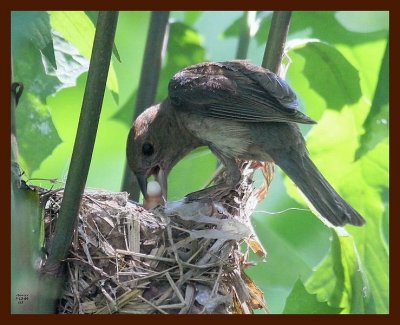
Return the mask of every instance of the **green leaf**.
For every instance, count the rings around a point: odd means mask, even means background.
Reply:
[[[119,191],[125,166],[126,156],[125,152],[127,135],[129,131],[134,105],[130,107],[130,117],[123,123],[112,118],[117,111],[117,106],[111,95],[111,92],[107,91],[104,98],[97,136],[87,183],[87,187],[103,188],[113,191]],[[47,101],[50,108],[52,118],[58,133],[63,142],[55,148],[51,156],[49,156],[31,176],[37,178],[57,178],[64,182],[67,175],[71,154],[74,143],[85,86],[87,73],[83,73],[79,78],[75,87],[62,89],[54,96],[49,97]],[[120,13],[115,43],[116,42],[122,58],[122,63],[115,66],[120,88],[120,105],[125,105],[137,86],[146,38],[147,29],[142,26],[148,26],[149,12],[133,12],[123,11]],[[131,38],[135,38],[135,47],[131,42]],[[104,173],[104,170],[112,170],[112,173]]]
[[[64,38],[75,46],[79,51],[81,55],[90,60],[95,32],[95,27],[89,17],[82,11],[50,11],[50,20],[52,28],[61,34]],[[113,64],[111,61],[107,82],[107,88],[116,96],[119,92],[118,81],[114,69]],[[115,97],[118,101],[118,97]]]
[[[185,23],[189,25],[193,25],[199,18],[203,13],[203,11],[185,11],[185,14],[184,19]]]
[[[88,70],[89,65],[89,61],[85,58],[81,56],[75,47],[70,43],[60,36],[57,32],[53,32],[54,47],[57,64],[58,68],[55,70],[45,61],[43,62],[46,72],[46,74],[50,76],[56,76],[61,83],[59,87],[57,87],[57,91],[63,88],[75,86],[79,76]]]
[[[364,268],[361,262],[360,257],[355,245],[352,237],[347,235],[342,236],[338,235],[336,231],[332,230],[332,244],[330,253],[307,282],[306,287],[308,291],[316,294],[319,300],[327,301],[332,307],[343,308],[342,313],[350,313],[354,314],[367,313],[375,313],[375,306]]]
[[[81,55],[89,59],[91,55],[95,31],[95,27],[92,22],[83,11],[50,11],[50,20],[52,28],[59,32],[65,39],[73,44],[79,51]]]
[[[241,21],[242,17],[239,17],[232,22],[232,24],[227,27],[222,34],[222,37],[225,38],[238,37],[238,36],[240,33]]]
[[[356,159],[358,159],[367,152],[373,148],[385,138],[389,136],[388,122],[389,120],[389,50],[389,43],[387,43],[386,50],[382,62],[378,82],[370,111],[363,125],[365,132],[361,137],[360,142],[360,146],[357,150],[356,155]]]
[[[360,80],[358,72],[336,48],[327,44],[311,40],[305,40],[304,46],[296,47],[292,50],[305,58],[304,74],[308,79],[310,87],[322,96],[326,101],[328,108],[339,110],[344,106],[356,103],[361,96]]]
[[[27,43],[31,43],[43,54],[53,67],[55,69],[57,69],[57,65],[54,53],[53,42],[51,34],[51,28],[48,13],[41,11],[13,11],[11,18],[11,28],[12,32],[11,37],[13,55],[18,57],[20,55],[20,51],[24,49]]]
[[[388,313],[389,309],[389,260],[387,244],[384,237],[384,226],[385,206],[383,200],[383,193],[387,192],[389,187],[389,141],[386,139],[365,155],[350,169],[347,177],[349,181],[345,193],[346,197],[361,214],[367,218],[367,224],[361,228],[350,227],[349,231],[352,235],[359,250],[362,263],[365,267],[376,308],[376,313]]]
[[[52,118],[49,112],[49,107],[45,104],[49,96],[54,94],[63,88],[74,86],[79,75],[86,71],[88,66],[87,60],[80,55],[75,48],[68,43],[60,36],[53,32],[55,54],[57,65],[56,71],[52,64],[45,59],[43,61],[42,56],[32,43],[26,42],[14,58],[14,78],[24,84],[24,92],[19,103],[16,116],[17,133],[21,156],[24,163],[23,168],[29,175],[37,169],[45,158],[46,159],[61,142],[61,140],[53,124]]]
[[[335,11],[294,11],[292,17],[288,36],[289,40],[296,38],[315,38],[331,44],[338,44],[355,45],[373,41],[385,37],[387,30],[375,28],[376,31],[365,33],[353,32],[348,30],[344,25],[353,25],[352,20],[355,20],[355,14],[351,17],[343,17]],[[257,41],[261,45],[265,44],[269,27],[271,22],[271,17],[267,16],[262,20],[260,28],[256,36]],[[378,23],[382,26],[388,22],[388,15],[382,19],[386,22]],[[367,25],[364,31],[368,31],[369,27]],[[357,12],[358,16],[363,13]],[[383,17],[379,17],[380,22]],[[363,25],[355,23],[359,26]]]
[[[252,215],[252,224],[268,255],[265,263],[259,263],[254,267],[245,270],[264,292],[270,309],[275,313],[281,313],[284,307],[285,299],[292,289],[294,284],[299,277],[305,281],[312,273],[313,268],[317,266],[327,253],[330,245],[328,238],[329,230],[308,211],[302,211],[295,201],[281,194],[285,191],[280,175],[276,174],[266,199],[258,204],[256,210]],[[250,256],[250,260],[254,260],[254,256]],[[291,211],[286,211],[289,207]]]
[[[310,130],[307,142],[311,156],[318,167],[328,180],[346,200],[367,220],[367,224],[361,228],[355,227],[348,227],[348,231],[351,233],[358,248],[360,257],[368,278],[377,313],[387,313],[388,309],[388,253],[383,234],[383,223],[384,207],[381,193],[388,188],[389,180],[389,148],[387,138],[356,162],[352,161],[359,144],[358,137],[362,130],[362,124],[368,112],[369,107],[364,101],[360,101],[356,106],[343,108],[342,112],[326,111],[319,123]],[[288,191],[294,197],[300,199],[294,186],[290,184]]]
[[[285,307],[282,314],[339,314],[342,309],[335,307],[330,307],[326,301],[322,302],[318,300],[316,294],[311,294],[305,289],[304,285],[300,279],[298,279],[295,284],[293,288],[286,301]]]
[[[17,130],[19,150],[21,155],[25,162],[24,170],[29,174],[38,169],[42,161],[51,154],[57,145],[61,143],[61,140],[54,126],[49,110],[48,106],[43,104],[36,96],[30,93],[25,93],[21,98],[17,110]]]
[[[54,94],[57,91],[61,84],[57,77],[47,75],[43,64],[42,55],[35,41],[30,39],[30,31],[22,28],[17,21],[23,17],[20,17],[14,21],[12,28],[12,39],[14,39],[13,52],[13,66],[14,80],[24,84],[24,93],[30,92],[37,95],[42,100],[40,101],[45,102],[47,96]]]

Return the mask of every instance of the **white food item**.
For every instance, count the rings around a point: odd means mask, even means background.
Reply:
[[[148,196],[160,196],[161,194],[161,188],[160,184],[156,181],[149,181],[147,185],[147,192]]]

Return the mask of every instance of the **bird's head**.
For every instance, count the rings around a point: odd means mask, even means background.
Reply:
[[[169,102],[165,102],[150,107],[137,117],[129,133],[127,143],[127,153],[128,165],[135,175],[141,190],[145,198],[147,198],[147,185],[149,177],[154,176],[156,181],[160,184],[162,195],[166,201],[167,197],[167,177],[173,166],[189,152],[197,146],[179,125],[174,114],[169,106]]]

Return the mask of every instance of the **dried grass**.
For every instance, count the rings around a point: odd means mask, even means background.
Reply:
[[[248,314],[259,308],[267,310],[262,292],[243,271],[255,263],[248,260],[249,248],[261,256],[266,256],[252,229],[249,218],[258,200],[262,199],[266,194],[272,173],[271,165],[263,165],[263,171],[267,181],[259,190],[254,189],[252,179],[256,164],[241,162],[242,179],[236,190],[219,202],[213,200],[197,202],[174,201],[148,212],[139,205],[128,200],[128,194],[93,191],[86,191],[83,197],[72,245],[66,265],[68,279],[58,308],[60,313],[76,313],[97,314],[120,313],[141,314],[162,313],[199,314],[203,313]],[[63,195],[63,190],[53,192],[48,197],[45,214],[46,240],[50,240]],[[224,175],[221,171],[215,181],[223,181]]]

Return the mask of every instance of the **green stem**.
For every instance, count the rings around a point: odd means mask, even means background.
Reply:
[[[65,188],[63,200],[55,228],[52,241],[49,250],[49,258],[43,270],[53,274],[58,272],[60,263],[66,257],[71,244],[75,225],[79,210],[81,198],[83,193],[89,169],[98,126],[111,57],[114,41],[115,32],[118,18],[118,12],[110,11],[105,11],[99,13],[87,80],[78,127],[76,138]]]
[[[169,18],[169,11],[153,11],[151,15],[148,34],[143,60],[137,97],[134,120],[147,108],[154,104],[159,78],[161,67],[163,46]],[[122,190],[130,193],[130,199],[138,201],[140,193],[138,185],[134,180],[133,174],[127,165],[125,165],[124,180],[123,178]]]
[[[269,31],[268,38],[262,63],[262,66],[277,74],[279,74],[280,67],[284,51],[287,36],[290,23],[291,15],[291,11],[274,11],[272,18],[271,26]]]
[[[250,36],[249,15],[249,11],[244,11],[243,14],[241,21],[240,33],[239,37],[239,41],[236,55],[236,59],[246,59],[247,57],[248,50],[250,41]]]

